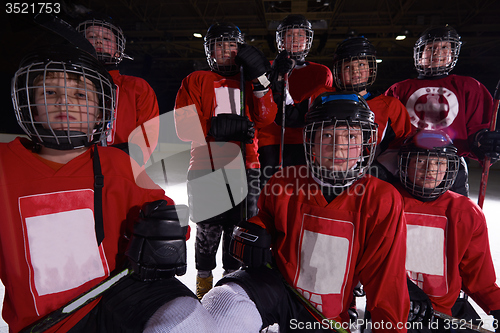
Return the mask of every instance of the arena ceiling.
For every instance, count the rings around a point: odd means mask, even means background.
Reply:
[[[126,53],[134,57],[135,61],[123,60],[122,73],[144,77],[156,91],[163,113],[171,109],[181,80],[192,71],[207,68],[203,47],[203,39],[194,37],[193,33],[205,34],[209,26],[217,21],[229,21],[238,25],[246,37],[247,42],[261,49],[271,61],[275,56],[275,29],[280,20],[290,13],[304,14],[312,23],[315,33],[312,49],[307,59],[324,64],[331,67],[332,56],[338,43],[350,35],[362,35],[370,39],[376,47],[378,59],[382,59],[376,84],[377,88],[383,91],[392,83],[415,75],[412,59],[412,47],[419,34],[430,25],[449,24],[457,29],[464,42],[455,73],[472,76],[483,82],[492,92],[500,76],[500,1],[496,0],[299,0],[287,1],[252,0],[55,0],[62,4],[58,16],[71,24],[79,23],[85,11],[93,10],[108,15],[122,28],[127,39]],[[33,23],[33,14],[7,14],[3,11],[1,15],[2,58],[1,67],[3,78],[13,74],[23,54],[38,45],[57,42],[58,38],[52,33]],[[404,32],[407,36],[406,40],[396,41],[395,36]]]

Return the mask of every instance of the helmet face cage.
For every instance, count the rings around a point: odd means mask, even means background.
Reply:
[[[89,146],[99,141],[107,136],[114,119],[115,95],[115,88],[108,78],[98,71],[84,66],[60,61],[49,61],[45,62],[35,62],[21,68],[16,72],[12,82],[12,98],[17,120],[21,127],[33,141],[50,148],[62,150],[67,150]]]
[[[313,40],[314,33],[309,22],[307,21],[300,24],[280,25],[276,32],[276,40],[277,48],[279,52],[286,50],[289,52],[291,58],[298,61],[304,61],[311,48]]]
[[[304,145],[307,165],[313,176],[323,185],[334,187],[346,187],[350,185],[355,181],[363,177],[373,161],[376,149],[377,135],[377,125],[373,122],[358,120],[334,120],[314,122],[305,126],[303,132]]]
[[[238,46],[245,43],[244,38],[240,30],[236,26],[232,27],[229,25],[214,25],[209,29],[205,38],[204,47],[208,64],[211,70],[223,76],[231,76],[237,74],[239,71],[239,66],[235,64],[234,58],[238,51]]]
[[[460,51],[462,42],[460,41],[460,37],[453,29],[452,31],[448,31],[440,36],[433,34],[425,34],[418,39],[414,47],[414,64],[416,69],[419,74],[428,77],[444,75],[449,73],[456,65]]]
[[[363,91],[373,84],[375,81],[377,73],[376,55],[359,55],[337,60],[333,65],[333,76],[336,86],[341,90],[358,92]]]
[[[459,158],[456,154],[456,150],[443,148],[445,149],[438,149],[422,151],[402,150],[399,155],[399,170],[401,183],[413,197],[425,200],[434,200],[451,188],[457,176],[459,167]]]
[[[98,58],[104,65],[118,65],[123,60],[126,41],[125,37],[121,28],[103,20],[91,19],[92,20],[87,20],[79,24],[76,29],[86,37],[94,46],[96,50]]]

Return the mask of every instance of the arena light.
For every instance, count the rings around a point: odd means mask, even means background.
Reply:
[[[204,36],[200,33],[195,32],[194,34],[193,32],[193,36],[197,38],[201,38]]]

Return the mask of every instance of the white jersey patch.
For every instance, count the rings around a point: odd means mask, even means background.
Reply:
[[[459,105],[456,95],[451,91],[443,87],[424,87],[415,91],[409,98],[406,105],[412,125],[417,128],[433,130],[446,128],[450,126],[458,115]]]

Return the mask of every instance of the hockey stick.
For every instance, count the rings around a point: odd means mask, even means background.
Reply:
[[[459,319],[440,312],[433,310],[433,315],[438,318],[446,320],[451,325],[455,324],[459,329],[463,328],[467,328],[478,332],[485,333],[496,333],[492,331],[473,324],[471,322],[464,319]]]
[[[282,109],[280,110],[282,114],[281,131],[280,147],[279,166],[280,169],[283,169],[284,157],[284,152],[285,126],[285,122],[286,100],[286,94],[288,83],[288,73],[285,73],[282,79],[284,82],[283,86],[282,99],[283,97],[282,105],[280,105]]]
[[[94,287],[73,299],[64,306],[50,313],[34,323],[20,331],[20,333],[35,333],[42,332],[48,329],[91,302],[101,296],[105,292],[114,286],[120,281],[133,273],[133,269],[127,268],[119,273],[104,280]]]
[[[319,321],[323,324],[323,321],[327,320],[330,324],[329,327],[330,329],[339,333],[348,333],[348,331],[343,328],[341,323],[339,323],[333,319],[329,319],[324,316],[320,311],[309,302],[305,297],[286,281],[284,277],[282,277],[282,281],[287,288],[304,304],[307,309],[315,319]],[[273,269],[270,263],[265,264],[269,269]]]
[[[240,67],[240,116],[245,118],[245,87],[244,68],[242,64]],[[246,179],[246,143],[241,141],[241,151],[242,155],[243,165],[242,171],[245,179]],[[247,221],[247,201],[245,196],[244,202],[242,203],[241,216],[242,221]],[[248,180],[246,183],[248,184]],[[247,194],[248,196],[248,191]]]
[[[478,204],[482,209],[486,192],[486,188],[489,174],[489,170],[491,162],[491,157],[485,156],[481,178],[479,191],[478,198]],[[494,132],[496,128],[497,116],[499,107],[500,97],[500,80],[496,87],[494,95],[494,101],[491,118],[490,126],[489,130]]]

